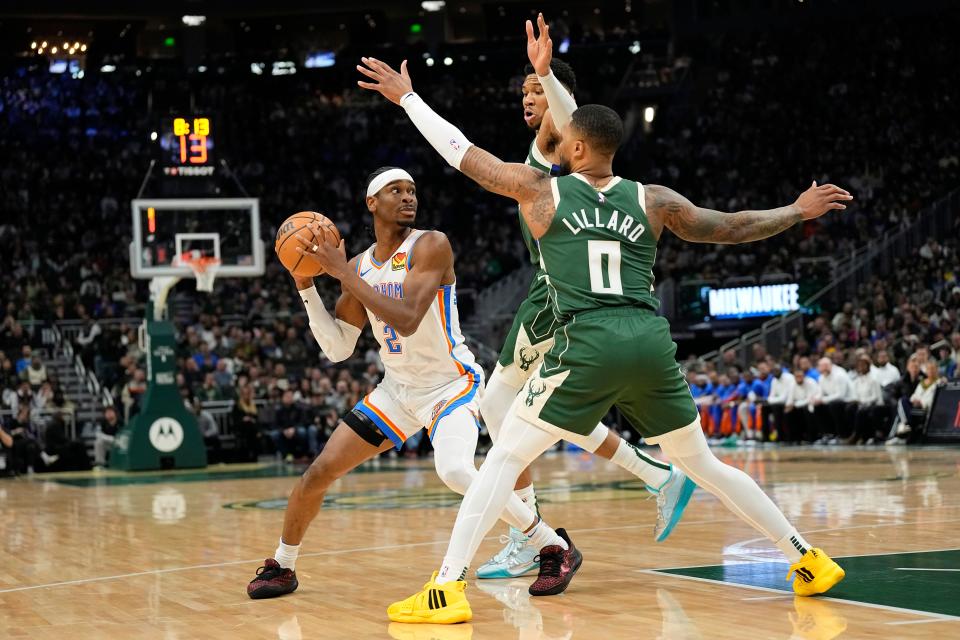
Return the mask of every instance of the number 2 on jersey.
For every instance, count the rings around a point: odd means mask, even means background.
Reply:
[[[402,353],[402,345],[401,340],[394,328],[389,325],[384,325],[384,335],[386,336],[385,343],[390,354],[397,354]]]
[[[612,294],[623,295],[621,276],[621,247],[619,241],[596,240],[588,240],[588,260],[591,291],[600,294]]]

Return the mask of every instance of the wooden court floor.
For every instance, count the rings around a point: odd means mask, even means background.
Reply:
[[[534,469],[545,517],[555,526],[566,526],[584,554],[584,566],[565,595],[530,600],[525,591],[531,579],[469,582],[474,622],[457,626],[389,625],[384,607],[420,587],[440,561],[459,501],[437,481],[429,461],[389,461],[360,470],[337,483],[307,538],[297,568],[301,586],[295,594],[275,600],[249,601],[244,588],[265,556],[272,555],[280,531],[283,501],[297,471],[269,465],[214,467],[204,472],[128,475],[105,473],[0,480],[0,638],[65,639],[110,638],[278,638],[282,640],[380,638],[411,640],[551,639],[959,638],[960,622],[960,449],[779,448],[717,451],[726,460],[745,469],[763,485],[808,538],[847,566],[848,578],[828,598],[798,599],[787,590],[786,569],[769,543],[704,492],[698,491],[673,537],[659,545],[651,540],[656,505],[637,482],[609,463],[578,454],[556,454],[538,461]],[[497,528],[480,549],[481,561],[499,548]]]

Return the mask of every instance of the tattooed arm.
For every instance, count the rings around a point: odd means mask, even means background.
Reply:
[[[545,234],[555,214],[550,177],[527,165],[515,163],[507,163],[470,142],[462,132],[438,115],[413,91],[406,60],[402,62],[399,73],[383,62],[365,56],[357,70],[375,82],[358,81],[360,87],[378,92],[392,102],[403,107],[418,130],[447,162],[475,181],[486,190],[517,200],[534,238],[538,238]]]
[[[504,162],[492,154],[474,145],[467,151],[462,160],[459,169],[486,190],[512,198],[519,203],[521,213],[535,238],[541,238],[549,228],[555,215],[555,209],[549,175],[524,164]]]
[[[800,221],[817,218],[834,209],[841,210],[847,208],[842,202],[853,200],[853,196],[845,190],[830,184],[819,186],[815,182],[793,204],[771,210],[750,210],[731,213],[720,212],[695,206],[685,197],[666,187],[655,185],[645,185],[645,211],[655,234],[659,238],[664,226],[686,241],[722,244],[736,244],[764,239],[782,232]]]

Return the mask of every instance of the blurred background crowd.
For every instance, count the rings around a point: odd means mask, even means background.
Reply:
[[[360,191],[368,173],[381,165],[402,165],[418,179],[420,226],[445,230],[454,246],[463,320],[484,326],[480,360],[490,367],[503,328],[474,306],[481,293],[527,264],[512,204],[484,193],[444,165],[396,108],[354,88],[353,58],[369,51],[398,63],[394,47],[345,45],[332,68],[281,77],[251,72],[248,61],[212,54],[200,70],[128,61],[109,72],[55,73],[32,57],[9,57],[0,72],[0,369],[0,440],[16,470],[80,468],[105,464],[113,436],[138,411],[146,386],[145,361],[136,333],[149,295],[145,283],[130,278],[128,252],[130,206],[154,154],[149,135],[174,96],[189,95],[194,111],[224,114],[221,142],[237,181],[260,202],[264,239],[293,211],[317,209],[335,220],[353,253],[373,242]],[[812,292],[832,281],[836,264],[891,230],[911,225],[920,212],[960,185],[960,88],[950,78],[960,50],[955,9],[932,21],[928,15],[860,19],[839,38],[825,38],[819,21],[757,31],[679,34],[664,26],[640,28],[632,19],[586,29],[571,17],[558,19],[555,37],[578,75],[577,100],[610,103],[624,115],[628,132],[615,168],[622,175],[672,187],[701,206],[731,211],[787,205],[813,180],[844,185],[858,198],[847,212],[802,225],[768,241],[738,246],[693,245],[664,234],[657,265],[657,289],[688,281],[720,283],[780,274]],[[946,237],[929,238],[842,300],[811,311],[776,353],[757,343],[748,354],[732,351],[704,361],[678,338],[705,429],[715,442],[903,443],[916,441],[937,387],[957,377],[960,354],[960,226],[955,222]],[[271,255],[262,279],[219,279],[212,295],[197,294],[182,284],[170,310],[178,330],[178,387],[201,424],[213,461],[252,460],[263,454],[305,460],[318,453],[340,417],[379,381],[383,367],[368,333],[350,361],[333,366],[318,352],[291,280]],[[419,41],[406,49],[416,87],[438,111],[459,124],[471,139],[508,160],[522,160],[530,138],[522,119],[523,47],[513,33],[433,56]],[[336,297],[335,283],[321,277],[317,283],[328,303]],[[423,455],[429,443],[408,442],[402,455]],[[78,404],[92,383],[97,391],[86,412]],[[81,365],[56,361],[66,344]],[[276,58],[290,53],[263,45]],[[629,435],[616,413],[609,418]]]

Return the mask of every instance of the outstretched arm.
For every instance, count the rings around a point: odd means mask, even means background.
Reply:
[[[413,124],[447,162],[475,181],[486,190],[514,199],[518,202],[534,237],[541,237],[548,229],[554,214],[549,177],[532,167],[517,163],[507,163],[470,142],[460,130],[434,112],[412,89],[406,61],[402,62],[400,74],[384,63],[372,58],[361,58],[366,66],[357,65],[357,70],[377,82],[357,82],[360,87],[378,92],[391,101],[403,107]]]
[[[792,205],[768,210],[751,210],[728,213],[716,211],[695,206],[688,199],[669,188],[658,185],[645,185],[645,211],[658,238],[664,226],[686,241],[722,244],[735,244],[760,240],[777,234],[789,228],[798,222],[819,217],[831,210],[842,210],[847,207],[842,203],[853,199],[849,192],[831,184],[819,186],[815,182]]]
[[[567,91],[553,73],[550,66],[552,59],[552,41],[549,35],[549,27],[546,23],[542,13],[538,13],[537,22],[539,34],[535,39],[533,26],[530,20],[526,20],[527,49],[528,57],[537,75],[550,109],[554,114],[553,119],[558,130],[562,129],[571,119],[573,113],[578,107],[572,94]]]

